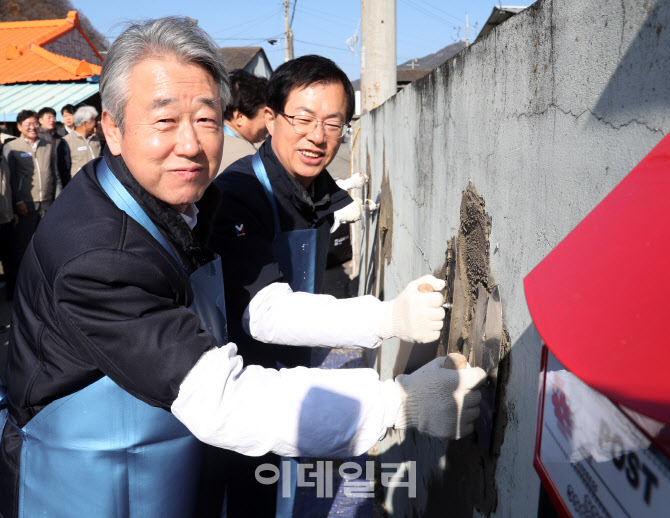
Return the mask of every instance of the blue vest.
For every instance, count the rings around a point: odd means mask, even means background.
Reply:
[[[18,428],[7,416],[7,409],[0,410],[0,435],[5,424],[13,426],[22,439],[19,486],[19,517],[31,518],[40,516],[57,517],[185,517],[194,516],[202,450],[200,442],[171,413],[144,403],[119,387],[109,377],[105,377],[75,393],[51,402],[22,428]],[[220,346],[227,342],[221,265],[219,257],[203,266],[189,277],[195,300],[189,308],[200,317],[203,327],[215,336]],[[150,232],[181,265],[171,247],[146,214],[111,172],[103,157],[96,171],[101,185],[116,205]],[[0,409],[4,394],[0,386]]]
[[[267,172],[258,152],[252,158],[252,165],[256,176],[262,185],[265,193],[272,207],[275,231],[273,242],[273,254],[279,265],[282,273],[292,290],[313,293],[319,293],[322,288],[327,255],[329,234],[315,229],[306,229],[283,232],[281,230],[276,202],[271,184]],[[276,518],[291,518],[296,495],[296,486],[298,474],[298,460],[291,458],[282,458],[282,461],[290,460],[290,483],[291,487],[290,496],[282,497],[283,479],[282,475],[277,483],[277,497]]]

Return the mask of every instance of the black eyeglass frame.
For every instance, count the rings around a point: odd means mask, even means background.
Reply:
[[[280,112],[279,115],[284,116],[292,127],[295,133],[301,135],[305,135],[310,133],[316,130],[320,123],[322,129],[326,138],[335,139],[339,139],[343,138],[351,127],[350,123],[338,123],[342,125],[341,134],[338,136],[331,136],[327,134],[325,127],[325,121],[317,119],[315,117],[308,115],[295,115],[293,116]],[[312,130],[304,133],[300,133],[296,128],[294,119],[296,118],[312,119],[316,124]]]

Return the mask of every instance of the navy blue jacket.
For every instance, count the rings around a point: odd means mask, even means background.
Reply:
[[[193,296],[186,276],[165,249],[141,226],[116,207],[100,186],[95,173],[96,159],[85,166],[56,200],[40,224],[23,258],[16,287],[6,380],[10,418],[21,427],[51,402],[85,387],[106,375],[128,392],[148,404],[169,410],[177,396],[182,381],[204,352],[217,345],[213,336],[200,330],[200,319],[187,308]],[[193,232],[178,213],[143,189],[130,174],[120,158],[113,157],[107,149],[105,155],[112,171],[144,209],[175,250],[188,274],[212,257],[201,244],[207,232],[207,212],[212,213],[218,199],[215,187],[209,187],[199,204],[199,222]],[[0,516],[15,516],[21,440],[8,423],[4,429],[0,451]]]
[[[221,202],[213,222],[209,247],[222,256],[222,261],[228,322],[229,339],[237,344],[246,364],[256,364],[275,369],[278,362],[285,366],[290,367],[309,364],[309,348],[262,344],[254,340],[242,330],[241,322],[243,313],[250,301],[260,290],[274,282],[282,281],[282,272],[272,253],[272,243],[274,236],[274,219],[271,206],[260,183],[256,177],[251,162],[251,156],[247,156],[230,165],[214,182],[221,192]],[[313,228],[327,233],[334,222],[333,213],[352,202],[347,192],[339,188],[326,170],[316,177],[313,185],[315,193],[311,197],[283,168],[271,147],[271,137],[258,149],[274,192],[282,231],[287,231]]]

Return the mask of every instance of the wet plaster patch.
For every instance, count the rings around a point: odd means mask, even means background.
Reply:
[[[384,145],[383,158],[383,175],[381,185],[381,195],[379,211],[379,248],[381,251],[380,258],[384,268],[391,262],[393,249],[393,197],[385,162],[385,147]]]
[[[391,263],[392,255],[393,231],[393,198],[385,161],[385,145],[384,143],[382,158],[382,169],[381,192],[377,221],[375,248],[376,259],[375,262],[375,278],[371,293],[376,295],[380,300],[385,300],[384,286],[386,266]]]
[[[365,244],[365,262],[367,274],[365,285],[365,293],[375,294],[372,290],[376,276],[376,274],[374,262],[375,258],[370,256],[370,243],[371,241],[375,242],[376,237],[373,239],[369,236],[373,226],[374,215],[366,214],[364,223],[366,235]],[[368,177],[368,181],[365,187],[367,194],[367,198],[372,198],[371,187],[373,181],[372,176],[372,171],[370,157],[369,145],[366,141],[366,176]],[[372,253],[374,254],[374,248]]]
[[[393,375],[410,372],[437,356],[452,352],[461,352],[472,359],[474,312],[479,284],[489,293],[496,285],[490,273],[490,247],[489,238],[492,220],[486,212],[484,201],[471,183],[463,193],[460,214],[461,219],[458,235],[448,240],[444,264],[432,274],[446,280],[445,300],[453,302],[453,308],[445,323],[440,339],[435,346],[426,345],[418,346],[401,342],[398,355],[395,359]],[[484,458],[474,434],[459,440],[444,442],[444,461],[419,469],[426,491],[409,504],[416,516],[429,517],[472,518],[475,509],[487,516],[495,511],[498,500],[495,473],[507,422],[506,389],[509,376],[510,342],[507,330],[503,329],[492,435],[489,456]],[[382,179],[382,192],[375,246],[377,254],[376,265],[376,278],[383,296],[384,271],[392,256],[393,202],[388,177],[385,170]],[[409,430],[402,441],[380,456],[383,462],[396,462],[434,458],[435,441]],[[377,479],[376,506],[381,515],[385,514],[385,497],[394,500],[393,509],[406,507],[396,500],[406,498],[399,493],[386,496]],[[380,457],[373,456],[375,462],[380,462]]]
[[[376,225],[369,224],[369,229],[374,228],[375,238],[366,240],[366,256],[368,252],[368,243],[373,242],[372,258],[367,263],[375,265],[371,269],[374,273],[367,285],[369,289],[367,293],[374,295],[381,300],[385,300],[385,270],[392,260],[393,237],[393,197],[386,164],[386,155],[384,142],[382,157],[382,169],[381,190],[378,210],[376,216]],[[368,365],[373,365],[376,358],[379,373],[381,369],[381,362],[382,349],[381,347],[365,355]],[[366,149],[367,157],[367,164],[366,173],[369,178],[369,185],[372,185],[372,175],[370,163],[369,149]]]
[[[455,239],[456,244],[451,254],[454,258],[452,266],[454,272],[452,278],[448,279],[448,290],[447,297],[453,304],[449,321],[449,333],[446,346],[447,352],[458,352],[464,354],[472,364],[472,349],[474,341],[473,330],[479,288],[481,284],[489,294],[495,285],[490,273],[490,246],[489,241],[491,218],[486,212],[483,198],[479,196],[473,184],[469,184],[463,193],[460,211],[461,218],[458,235]]]
[[[472,517],[474,509],[487,516],[494,512],[497,506],[497,489],[495,481],[495,473],[507,421],[506,400],[506,388],[509,377],[510,341],[508,331],[503,329],[491,445],[488,457],[484,458],[474,434],[457,441],[451,441],[447,447],[445,468],[441,478],[437,477],[430,482],[424,516],[444,516],[446,512],[451,518]],[[484,200],[471,183],[463,193],[460,213],[461,219],[458,236],[448,241],[445,263],[440,273],[447,282],[446,300],[453,302],[453,309],[441,337],[438,353],[461,352],[473,363],[474,326],[476,318],[475,311],[478,289],[481,284],[489,294],[496,285],[490,273],[490,247],[489,238],[492,220],[486,212]]]
[[[456,441],[438,443],[410,430],[402,442],[393,447],[383,455],[385,462],[398,462],[410,460],[433,463],[430,467],[425,465],[419,471],[426,490],[410,503],[415,516],[429,517],[472,518],[475,509],[487,516],[496,510],[498,500],[495,473],[507,422],[506,389],[509,376],[510,342],[507,330],[503,329],[492,435],[489,455],[484,459],[475,434]],[[448,240],[443,265],[432,274],[446,281],[445,299],[453,303],[452,315],[448,315],[438,344],[418,346],[401,342],[394,366],[394,375],[411,372],[435,357],[450,352],[461,352],[470,357],[470,363],[474,365],[473,359],[475,310],[479,285],[483,286],[489,294],[496,284],[490,273],[490,244],[489,240],[492,218],[486,213],[484,201],[471,183],[463,193],[460,214],[461,219],[458,235]],[[382,247],[382,228],[392,228],[392,220],[385,219],[385,226],[381,219],[389,217],[380,213],[380,236],[377,246]],[[435,461],[434,449],[437,444],[444,444],[444,461]],[[397,499],[405,498],[399,493],[386,496],[393,500],[393,509],[406,507]],[[382,490],[377,496],[378,504],[384,509]],[[386,261],[380,261],[380,266],[384,266]]]

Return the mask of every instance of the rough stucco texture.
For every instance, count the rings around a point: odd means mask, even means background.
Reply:
[[[507,420],[502,444],[496,460],[494,506],[484,510],[496,517],[536,516],[539,480],[532,468],[541,344],[528,312],[522,287],[523,278],[670,130],[670,1],[625,0],[592,2],[588,0],[545,1],[535,3],[426,77],[413,84],[361,119],[360,149],[362,170],[370,171],[369,197],[374,198],[384,183],[385,198],[392,199],[392,227],[387,231],[385,249],[394,251],[391,256],[379,250],[378,217],[367,218],[363,235],[361,291],[392,299],[411,280],[427,273],[443,274],[448,241],[459,234],[461,197],[470,180],[484,201],[491,220],[489,242],[490,273],[502,292],[505,324],[511,347],[503,404]],[[459,444],[440,443],[413,433],[392,432],[380,446],[383,462],[417,461],[417,498],[409,499],[405,488],[384,491],[383,506],[393,516],[480,516],[478,509],[447,484],[457,473],[444,476]],[[383,379],[391,377],[399,356],[411,357],[410,345],[391,340],[384,345],[375,362]]]

